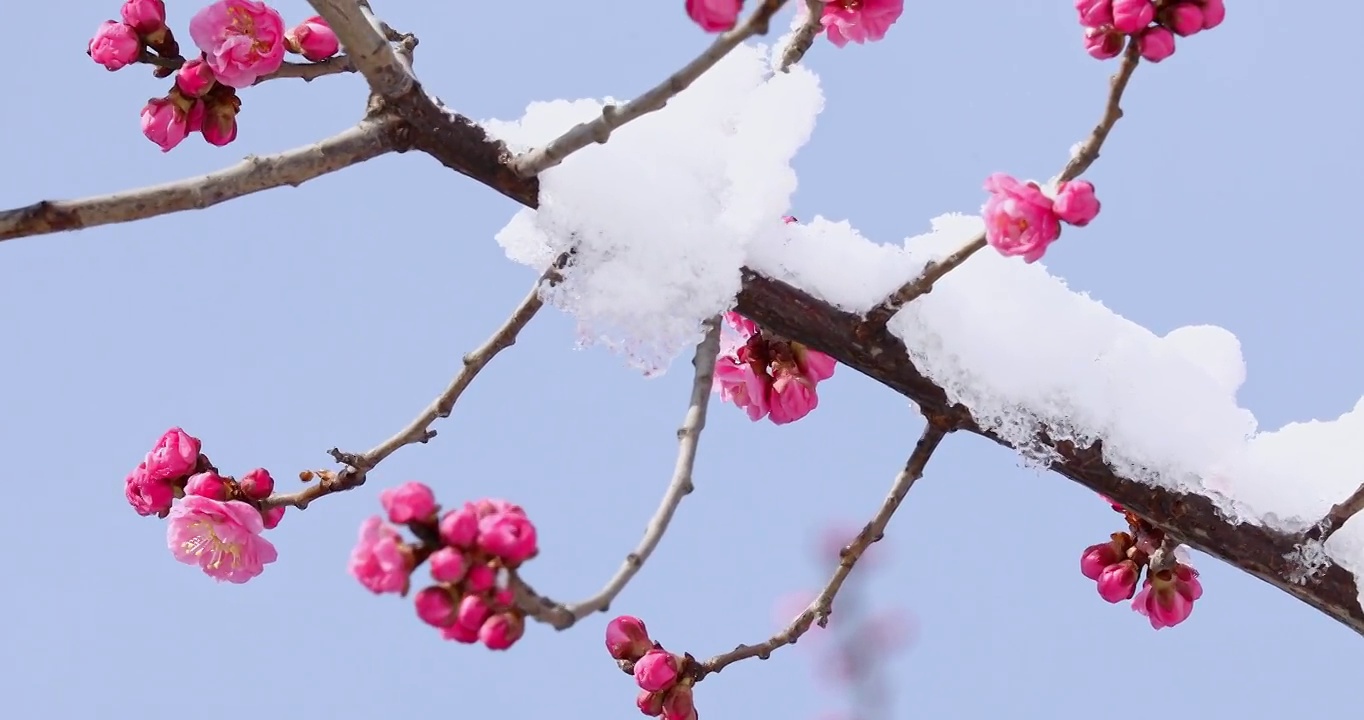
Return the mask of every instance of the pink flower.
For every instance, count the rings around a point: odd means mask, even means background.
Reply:
[[[1155,17],[1155,4],[1150,0],[1112,0],[1113,26],[1117,31],[1128,34],[1135,34],[1150,25]]]
[[[1200,598],[1203,592],[1196,569],[1182,563],[1176,563],[1174,570],[1165,570],[1148,576],[1141,590],[1133,600],[1132,609],[1147,617],[1154,629],[1174,626],[1186,620],[1191,614],[1194,602]]]
[[[724,313],[724,319],[728,325],[732,327],[740,336],[741,340],[746,341],[754,335],[758,334],[759,330],[756,324],[751,320],[733,311],[728,311]]]
[[[1082,179],[1060,183],[1052,208],[1060,220],[1075,226],[1085,226],[1095,218],[1100,211],[1101,205],[1096,197],[1093,184]]]
[[[1160,62],[1174,54],[1175,50],[1175,36],[1170,30],[1159,26],[1154,26],[1144,30],[1135,37],[1141,57],[1149,62],[1156,63]]]
[[[889,29],[902,15],[904,7],[903,0],[830,0],[824,7],[821,23],[827,31],[829,39],[834,45],[841,48],[852,42],[860,44],[883,39]]]
[[[818,406],[818,398],[814,383],[798,372],[779,366],[772,384],[769,399],[769,419],[775,424],[779,425],[791,423],[806,416]]]
[[[518,614],[510,613],[499,613],[491,616],[481,625],[478,631],[478,637],[489,650],[507,650],[524,635],[524,621]]]
[[[1215,28],[1223,22],[1225,18],[1226,12],[1224,0],[1202,0],[1203,24],[1203,30],[1209,30]]]
[[[1135,592],[1140,570],[1132,560],[1124,560],[1118,563],[1110,565],[1103,569],[1097,580],[1097,590],[1102,599],[1110,603],[1115,603],[1132,598]]]
[[[380,517],[372,516],[362,523],[357,545],[352,552],[349,563],[349,571],[365,587],[375,594],[391,593],[406,594],[410,573],[413,565],[410,553],[396,530],[392,527],[384,524]]]
[[[694,720],[697,716],[694,704],[694,692],[691,685],[679,685],[667,693],[664,697],[661,715],[663,720]]]
[[[538,552],[536,528],[526,516],[519,512],[500,512],[483,517],[479,522],[478,547],[483,550],[500,558],[508,565],[515,566],[533,557]]]
[[[680,667],[679,659],[671,653],[660,648],[648,650],[634,665],[634,676],[639,687],[647,692],[665,692],[677,683]]]
[[[662,714],[665,694],[652,692],[646,690],[642,690],[637,694],[636,704],[641,713],[650,717],[656,717]]]
[[[265,529],[268,530],[276,528],[282,520],[287,508],[284,506],[276,506],[268,509],[262,512],[262,516]]]
[[[1097,28],[1085,28],[1084,41],[1086,51],[1090,56],[1100,60],[1110,59],[1119,55],[1123,51],[1126,40],[1126,36],[1113,30],[1110,25]]]
[[[1204,29],[1204,13],[1202,8],[1197,2],[1181,2],[1167,7],[1160,13],[1160,23],[1177,35],[1185,37],[1198,33]]]
[[[219,147],[227,145],[237,138],[238,126],[235,119],[240,107],[240,99],[234,94],[223,97],[210,97],[210,101],[201,103],[197,106],[205,108],[200,129],[205,141]]]
[[[180,67],[175,76],[176,87],[187,97],[196,98],[203,96],[216,84],[216,78],[206,62],[199,57],[188,61]]]
[[[188,114],[168,98],[156,98],[148,101],[141,113],[141,127],[145,136],[160,147],[163,152],[167,152],[182,142],[190,131]]]
[[[492,589],[496,584],[496,572],[487,565],[473,565],[468,571],[465,580],[465,588],[472,593],[483,593]]]
[[[1060,236],[1059,220],[1052,208],[1052,202],[1034,182],[1025,184],[1004,173],[994,173],[987,178],[983,188],[991,195],[981,210],[986,226],[986,238],[988,243],[1004,256],[1022,256],[1025,262],[1031,263],[1041,258],[1049,245]]]
[[[312,16],[287,32],[285,37],[286,47],[292,52],[302,54],[308,61],[319,62],[336,54],[339,50],[339,42],[335,33],[321,16]]]
[[[221,501],[225,501],[228,496],[228,487],[225,480],[216,473],[209,471],[195,474],[187,480],[184,490],[185,494]]]
[[[197,465],[202,442],[177,427],[168,430],[163,434],[145,460],[147,475],[156,480],[175,481],[192,474]]]
[[[623,615],[615,618],[609,622],[606,631],[606,646],[612,658],[620,660],[636,661],[653,647],[653,643],[642,620],[636,617]]]
[[[736,359],[723,354],[717,358],[713,384],[714,390],[720,393],[722,401],[731,403],[745,410],[750,420],[755,422],[768,415],[768,379],[765,374],[760,376],[750,364],[740,362]]]
[[[132,27],[143,36],[151,35],[165,28],[166,11],[163,0],[126,0],[121,7],[120,12],[123,22]]]
[[[492,610],[482,596],[474,594],[466,594],[459,604],[455,620],[459,624],[475,630],[481,627],[491,614]]]
[[[164,514],[171,509],[174,498],[174,489],[168,481],[154,479],[149,476],[144,463],[137,466],[125,479],[125,497],[138,514],[144,516]]]
[[[431,586],[419,591],[414,598],[414,602],[418,616],[421,620],[435,627],[442,628],[447,627],[455,621],[455,604],[448,589],[438,586]]]
[[[834,373],[837,363],[834,358],[826,354],[813,350],[802,344],[792,341],[790,345],[795,362],[802,373],[812,384],[831,378]]]
[[[258,501],[263,500],[271,495],[274,489],[274,480],[267,470],[263,468],[257,468],[248,472],[239,479],[238,483],[242,493],[249,499]]]
[[[260,77],[275,72],[282,64],[285,50],[283,21],[278,12],[257,0],[218,0],[196,13],[191,19],[189,27],[191,37],[200,50],[204,52],[208,63],[220,82],[233,88],[243,88],[251,85]]]
[[[1130,535],[1121,532],[1112,534],[1111,540],[1105,543],[1093,545],[1087,548],[1081,556],[1081,572],[1088,579],[1097,581],[1105,569],[1126,559],[1128,550],[1132,545],[1132,539]]]
[[[144,47],[135,29],[129,25],[113,21],[104,21],[88,44],[87,54],[97,63],[112,71],[118,70],[136,61]]]
[[[1075,0],[1074,6],[1078,13],[1080,24],[1086,28],[1097,28],[1113,23],[1112,0]]]
[[[469,502],[459,509],[450,511],[441,518],[439,525],[439,530],[442,540],[453,547],[464,549],[471,549],[475,544],[478,535],[479,519],[475,507]]]
[[[726,31],[733,28],[736,24],[743,4],[743,0],[686,0],[686,11],[689,17],[706,32],[715,33]]]
[[[437,508],[434,494],[430,487],[415,481],[410,481],[399,486],[383,490],[379,495],[380,502],[392,523],[401,524],[433,519]]]
[[[432,554],[428,560],[431,575],[437,582],[454,583],[463,579],[468,568],[468,562],[463,553],[458,549],[449,547],[443,547]]]
[[[464,644],[472,644],[479,640],[479,628],[468,628],[456,622],[441,629],[441,635],[443,639],[455,641]]]
[[[169,547],[176,559],[183,563],[199,565],[205,573],[219,581],[243,583],[261,574],[266,564],[273,563],[277,558],[276,548],[259,534],[264,530],[260,513],[248,504],[236,501],[225,502],[188,494],[170,511],[167,538]]]

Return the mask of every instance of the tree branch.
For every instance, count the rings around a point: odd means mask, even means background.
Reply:
[[[288,78],[297,78],[309,82],[317,78],[329,75],[344,73],[354,73],[355,69],[349,57],[343,54],[335,56],[316,62],[284,62],[276,72],[258,78],[254,84],[258,84],[270,80]],[[187,61],[182,57],[171,57],[163,56],[144,50],[138,59],[139,63],[170,70],[178,70]]]
[[[270,156],[250,156],[234,166],[213,173],[169,183],[105,195],[66,201],[43,201],[24,207],[0,211],[0,241],[18,238],[134,221],[185,210],[204,209],[238,197],[285,185],[296,186],[315,178],[405,147],[399,130],[402,123],[397,118],[382,116],[363,121],[356,126],[325,140]]]
[[[1097,160],[1101,148],[1115,124],[1123,115],[1120,105],[1123,94],[1140,59],[1137,42],[1130,40],[1117,71],[1110,79],[1110,89],[1102,117],[1091,133],[1053,182],[1065,182],[1077,178]],[[892,316],[908,303],[932,290],[933,285],[949,272],[962,264],[975,253],[986,246],[985,234],[981,234],[942,261],[928,264],[919,276],[899,288],[866,315],[866,321],[871,327],[884,328]]]
[[[878,511],[851,542],[841,550],[839,563],[827,584],[805,610],[801,613],[785,628],[767,640],[754,645],[741,645],[730,652],[718,655],[698,665],[694,672],[698,681],[738,661],[750,658],[766,659],[778,648],[795,643],[814,623],[825,628],[832,611],[834,600],[860,558],[873,543],[880,541],[891,518],[898,509],[914,483],[922,476],[927,463],[946,434],[952,430],[952,419],[940,416],[926,416],[927,422],[919,440]]]
[[[417,83],[409,65],[390,43],[388,27],[372,14],[366,3],[349,0],[309,0],[309,3],[334,31],[354,66],[366,79],[373,93],[385,99],[392,99],[403,95],[414,89]]]
[[[600,116],[590,122],[578,124],[545,146],[520,155],[511,164],[512,170],[521,177],[532,177],[563,162],[569,155],[593,143],[603,144],[608,141],[612,131],[638,118],[664,108],[669,100],[682,92],[745,40],[756,35],[765,35],[769,30],[771,18],[788,0],[764,0],[745,22],[720,36],[700,55],[661,83],[620,107],[609,105],[604,107]]]
[[[805,20],[793,35],[791,40],[783,52],[779,69],[783,72],[789,72],[789,68],[800,61],[811,48],[815,40],[823,29],[821,20],[826,0],[805,0]]]
[[[697,347],[693,358],[694,374],[688,408],[677,434],[679,445],[673,474],[662,499],[636,548],[626,558],[615,574],[596,595],[565,607],[536,594],[518,578],[513,578],[518,604],[531,616],[560,630],[566,629],[578,621],[597,612],[604,612],[640,570],[662,540],[681,501],[694,490],[693,470],[701,433],[705,427],[709,400],[713,392],[714,371],[719,351],[721,328],[720,317],[705,322],[706,334]]]

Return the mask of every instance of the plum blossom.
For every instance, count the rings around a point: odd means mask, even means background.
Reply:
[[[308,61],[319,62],[336,54],[339,50],[339,42],[335,33],[321,16],[312,16],[287,32],[285,38],[286,48],[293,52],[303,55]]]
[[[1024,183],[1004,173],[993,173],[987,179],[983,188],[991,194],[981,211],[986,225],[986,241],[1004,256],[1021,256],[1026,263],[1033,263],[1043,256],[1048,246],[1060,237],[1060,221],[1053,209],[1053,202],[1036,183]]]
[[[736,24],[742,8],[743,0],[686,0],[686,12],[691,19],[706,32],[715,33],[731,30]]]
[[[835,46],[842,48],[850,42],[860,44],[883,39],[892,25],[900,18],[904,9],[904,0],[831,0],[825,4],[820,21],[830,40]]]
[[[225,502],[195,495],[187,495],[170,511],[167,535],[168,546],[177,560],[187,564],[198,564],[205,573],[219,581],[243,583],[261,574],[265,565],[277,561],[277,552],[274,546],[259,535],[264,529],[261,515],[257,509],[243,502],[235,501]]]
[[[1202,596],[1203,590],[1196,570],[1187,564],[1178,561],[1173,568],[1154,573],[1149,573],[1143,587],[1133,600],[1133,610],[1147,617],[1153,628],[1157,630],[1174,626],[1184,621],[1190,616],[1195,602]]]
[[[256,82],[259,77],[275,72],[282,64],[285,51],[285,28],[282,18],[278,12],[258,0],[219,0],[198,11],[191,19],[189,26],[190,36],[205,56],[205,60],[221,83],[234,88],[245,88]]]
[[[410,553],[396,529],[384,523],[381,517],[373,516],[362,522],[358,541],[350,556],[349,571],[365,587],[375,594],[391,593],[406,594],[413,562]]]
[[[785,424],[801,419],[818,406],[817,384],[833,375],[836,363],[830,356],[813,350],[797,342],[769,337],[752,321],[734,312],[725,313],[726,324],[737,334],[737,340],[727,334],[722,340],[721,351],[716,361],[713,389],[721,394],[722,401],[730,402],[745,410],[751,420],[756,421],[766,417],[775,424]]]

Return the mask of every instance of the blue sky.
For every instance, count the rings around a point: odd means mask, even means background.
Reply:
[[[432,444],[400,451],[361,489],[289,516],[272,535],[282,558],[245,587],[217,585],[165,551],[163,523],[135,516],[122,499],[121,479],[166,426],[183,425],[227,473],[264,465],[281,478],[328,463],[327,448],[366,449],[409,420],[525,293],[532,273],[506,260],[492,238],[516,206],[415,153],[384,158],[292,189],[272,191],[197,213],[0,244],[0,447],[14,511],[0,531],[11,589],[0,601],[0,645],[10,659],[0,687],[15,716],[74,717],[136,713],[146,720],[428,713],[452,709],[517,716],[637,717],[631,686],[600,645],[606,615],[561,634],[536,625],[512,652],[497,654],[444,642],[416,619],[408,601],[368,595],[343,569],[360,520],[378,511],[378,490],[414,478],[431,483],[446,504],[491,495],[522,503],[540,527],[543,551],[526,572],[537,588],[564,600],[594,593],[635,543],[669,476],[689,378],[681,370],[647,381],[604,350],[575,351],[572,319],[549,311],[476,381]],[[1184,324],[1219,323],[1240,336],[1250,375],[1239,397],[1271,429],[1291,420],[1336,417],[1364,393],[1358,362],[1364,340],[1350,321],[1364,251],[1348,236],[1364,119],[1352,48],[1320,26],[1359,27],[1364,7],[1336,0],[1296,12],[1289,4],[1241,0],[1218,30],[1181,43],[1173,59],[1137,70],[1122,120],[1090,174],[1106,204],[1098,221],[1052,248],[1049,268],[1159,334]],[[897,694],[896,717],[1088,717],[1120,706],[1251,717],[1351,711],[1358,703],[1331,690],[1354,680],[1362,648],[1350,631],[1255,579],[1196,555],[1206,591],[1188,624],[1157,633],[1125,606],[1107,606],[1077,570],[1080,551],[1119,527],[1104,503],[1064,479],[1019,468],[1012,454],[984,440],[949,439],[890,527],[887,559],[870,584],[879,605],[903,608],[916,619],[918,643],[889,669]],[[849,218],[869,237],[896,244],[942,212],[978,209],[988,172],[1049,177],[1097,119],[1112,66],[1085,56],[1069,1],[975,0],[911,4],[884,44],[837,51],[821,43],[811,55],[829,102],[800,158],[795,215]],[[690,496],[660,550],[613,609],[642,616],[667,646],[705,657],[771,633],[776,599],[824,579],[809,561],[823,525],[860,522],[873,511],[918,434],[918,421],[903,399],[846,369],[822,387],[819,411],[791,427],[752,424],[734,407],[715,407]],[[22,60],[0,83],[12,110],[0,116],[0,206],[99,193],[176,179],[315,140],[351,125],[363,110],[364,82],[357,77],[272,82],[244,93],[239,141],[222,150],[193,139],[166,156],[139,135],[138,109],[168,85],[137,69],[108,74],[82,54],[88,37],[119,3],[78,0],[11,7],[11,57]],[[416,69],[431,90],[468,116],[517,118],[528,101],[633,94],[672,71],[709,41],[682,17],[682,2],[570,4],[532,0],[513,9],[375,2],[393,26],[420,34]],[[702,684],[696,700],[704,718],[811,717],[840,699],[810,679],[809,652],[787,649],[766,662],[747,661]],[[172,26],[182,32],[197,3],[171,3]],[[291,23],[311,13],[300,0],[277,4]]]

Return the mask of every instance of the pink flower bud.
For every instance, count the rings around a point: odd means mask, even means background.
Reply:
[[[441,634],[442,638],[465,644],[473,644],[479,640],[479,629],[466,627],[457,622],[455,622],[441,629]]]
[[[623,615],[615,618],[609,622],[606,631],[606,646],[612,658],[620,660],[636,661],[653,648],[653,643],[642,620],[636,617]]]
[[[1091,57],[1101,60],[1107,60],[1118,56],[1123,50],[1125,42],[1125,36],[1115,31],[1109,26],[1098,28],[1085,28],[1084,43],[1086,51]]]
[[[406,594],[408,587],[409,578],[413,565],[411,552],[402,541],[401,537],[393,527],[384,524],[380,517],[372,516],[362,523],[357,544],[350,555],[349,571],[365,587],[375,594],[389,593]]]
[[[1159,15],[1159,22],[1178,36],[1185,37],[1195,34],[1203,30],[1204,17],[1201,6],[1194,2],[1181,2],[1173,5],[1166,6]]]
[[[265,510],[262,514],[263,521],[265,529],[269,530],[277,527],[282,520],[287,508],[284,506],[276,506]]]
[[[1081,560],[1081,571],[1086,578],[1097,581],[1104,569],[1127,558],[1127,550],[1132,547],[1132,537],[1126,533],[1113,533],[1109,542],[1090,546],[1083,552]]]
[[[455,548],[444,547],[432,553],[428,560],[431,575],[437,582],[448,583],[456,583],[463,579],[468,568],[468,562],[463,553]]]
[[[1173,33],[1164,27],[1155,26],[1142,31],[1136,38],[1141,56],[1145,60],[1153,63],[1157,63],[1171,56],[1175,51],[1175,37]]]
[[[189,435],[176,426],[163,434],[145,460],[146,472],[153,479],[173,482],[184,478],[193,473],[197,465],[201,444],[199,440]]]
[[[216,83],[216,79],[211,69],[202,58],[196,58],[188,61],[180,67],[175,76],[176,87],[187,97],[197,98],[202,96],[210,90]]]
[[[379,495],[379,499],[388,516],[391,523],[402,524],[433,519],[436,509],[436,500],[431,488],[420,482],[411,481],[398,486],[383,490]]]
[[[118,70],[136,61],[144,47],[135,29],[129,25],[113,21],[105,21],[98,29],[88,45],[87,54],[97,63],[112,71]]]
[[[1080,24],[1086,28],[1097,28],[1113,23],[1113,0],[1075,0],[1074,6],[1078,13]]]
[[[156,98],[148,101],[141,113],[141,125],[144,135],[161,148],[162,152],[167,152],[183,141],[190,131],[188,113],[180,108],[168,98]]]
[[[495,586],[497,574],[495,570],[487,565],[475,565],[469,568],[464,584],[467,591],[473,593],[485,593],[489,591]]]
[[[1053,204],[1054,211],[1062,221],[1078,227],[1085,226],[1096,217],[1102,206],[1095,196],[1094,187],[1089,181],[1075,180],[1060,183]]]
[[[448,589],[440,586],[431,586],[419,591],[414,598],[417,615],[423,621],[435,627],[442,628],[452,624],[455,620],[455,603]]]
[[[138,514],[143,516],[162,515],[171,509],[174,498],[174,489],[169,482],[162,480],[154,480],[147,474],[145,463],[137,466],[125,479],[125,498]]]
[[[645,690],[641,690],[637,696],[636,703],[638,708],[645,716],[656,717],[662,714],[665,694],[661,693],[656,693]]]
[[[236,118],[241,106],[240,98],[231,90],[226,93],[215,93],[206,97],[205,102],[200,104],[205,108],[201,129],[204,140],[213,145],[222,147],[236,140],[238,129]]]
[[[477,543],[479,548],[502,559],[506,564],[513,567],[534,556],[537,552],[537,535],[535,527],[523,513],[503,511],[488,515],[479,521]]]
[[[742,0],[686,0],[685,6],[688,16],[704,31],[710,33],[717,33],[732,29],[735,25],[742,7]]]
[[[1182,563],[1176,563],[1175,568],[1149,575],[1141,591],[1133,600],[1133,609],[1147,617],[1153,628],[1157,630],[1179,624],[1190,616],[1195,601],[1201,598],[1203,592],[1196,569]]]
[[[1112,0],[1113,27],[1118,31],[1127,34],[1134,34],[1142,30],[1151,24],[1155,17],[1155,4],[1150,0]]]
[[[268,471],[262,468],[257,468],[248,472],[237,481],[243,494],[249,499],[258,501],[263,500],[271,495],[274,489],[274,481]]]
[[[225,480],[213,472],[203,472],[191,476],[186,483],[184,490],[186,495],[193,495],[221,501],[225,501],[228,496],[228,488]]]
[[[130,26],[143,36],[151,35],[165,28],[166,10],[163,0],[126,0],[120,10],[121,17],[124,23]]]
[[[308,61],[319,62],[336,54],[339,49],[338,37],[321,16],[312,16],[287,32],[285,37],[286,47],[289,51],[303,55]]]
[[[490,603],[494,610],[498,612],[504,611],[512,608],[515,603],[515,593],[509,588],[502,588],[495,591],[493,595]]]
[[[478,634],[480,641],[490,650],[507,650],[524,635],[524,621],[517,613],[498,613],[489,617],[480,627]]]
[[[1109,603],[1115,603],[1132,598],[1135,592],[1140,570],[1131,560],[1123,560],[1122,562],[1106,567],[1099,576],[1097,580],[1097,589],[1100,596]]]
[[[644,690],[651,692],[665,692],[676,684],[680,668],[680,661],[678,657],[660,648],[648,650],[634,665],[634,676],[639,687]]]
[[[482,595],[466,594],[459,604],[456,620],[460,625],[478,630],[491,614],[491,609]]]
[[[1203,26],[1203,30],[1209,30],[1214,28],[1221,24],[1225,18],[1226,12],[1224,0],[1202,0]]]
[[[682,684],[675,687],[665,695],[661,714],[662,720],[695,720],[697,716],[694,704],[693,687],[689,684]]]
[[[464,507],[447,512],[440,520],[439,529],[442,540],[449,545],[461,549],[473,549],[477,538],[479,523],[475,507],[470,503],[465,503]]]

